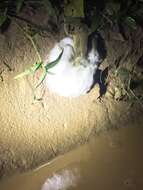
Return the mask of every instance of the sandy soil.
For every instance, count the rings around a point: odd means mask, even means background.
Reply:
[[[94,134],[103,130],[112,128],[125,126],[135,122],[142,126],[142,110],[140,105],[132,105],[132,103],[120,102],[114,101],[107,96],[100,102],[96,99],[99,95],[99,87],[95,86],[89,94],[75,99],[71,99],[59,97],[49,92],[47,88],[43,85],[35,92],[38,98],[42,97],[42,101],[34,101],[33,86],[35,80],[31,77],[25,78],[18,80],[14,80],[14,76],[33,64],[36,60],[36,55],[30,43],[13,23],[8,31],[4,35],[0,35],[0,69],[1,73],[0,90],[0,169],[0,177],[11,175],[17,172],[22,172],[36,167],[50,160],[56,156],[64,153],[80,144],[84,143]],[[47,38],[47,39],[37,36],[37,40],[38,44],[41,49],[41,53],[44,59],[45,58],[50,48],[54,45],[54,40]],[[12,70],[9,72],[9,68],[4,64],[8,64]]]

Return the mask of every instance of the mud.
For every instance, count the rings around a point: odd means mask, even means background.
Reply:
[[[92,189],[90,190],[96,189],[125,190],[130,189],[134,190],[143,188],[143,168],[142,164],[143,154],[141,153],[143,140],[142,138],[143,128],[137,125],[133,125],[133,126],[121,128],[117,130],[112,130],[102,134],[91,139],[87,144],[76,149],[62,156],[58,157],[53,161],[38,169],[21,175],[17,175],[10,178],[6,180],[1,181],[0,186],[0,190],[9,190],[7,189],[16,190],[26,190],[56,190],[62,187],[61,189],[83,190]]]

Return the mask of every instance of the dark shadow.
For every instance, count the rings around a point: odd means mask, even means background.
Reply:
[[[98,29],[99,25],[99,24],[101,20],[102,19],[101,14],[104,10],[106,6],[106,0],[84,0],[84,9],[85,17],[85,21],[89,28],[90,27],[91,27],[94,21],[94,24],[96,21],[97,27]],[[95,18],[97,19],[94,19]]]
[[[134,90],[143,85],[143,80],[135,80],[131,79],[130,85],[130,89],[133,90]]]
[[[91,88],[91,89],[97,84],[98,84],[100,89],[99,94],[100,94],[98,98],[100,98],[106,93],[107,87],[106,78],[107,80],[108,72],[109,68],[107,67],[103,70],[97,69],[97,70],[94,76],[94,82]]]
[[[11,23],[11,21],[8,17],[5,22],[0,26],[0,31],[2,34],[7,31]]]

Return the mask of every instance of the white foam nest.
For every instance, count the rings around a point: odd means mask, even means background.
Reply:
[[[78,59],[79,63],[78,66],[75,66],[74,62],[78,60],[76,58],[76,60],[73,59],[74,55],[74,46],[73,41],[71,38],[67,37],[68,38],[65,38],[55,45],[53,49],[51,50],[49,55],[48,62],[51,62],[56,60],[60,54],[63,48],[63,52],[62,56],[57,65],[50,69],[48,70],[53,74],[47,74],[46,80],[46,84],[50,91],[51,91],[61,96],[70,97],[78,97],[78,96],[86,94],[91,88],[93,84],[94,78],[93,78],[97,68],[97,63],[99,59],[99,55],[98,55],[97,51],[91,50],[88,55],[87,59],[83,58]]]
[[[66,190],[72,187],[75,187],[76,186],[78,181],[80,177],[79,178],[79,174],[78,174],[76,169],[73,170],[75,171],[68,170],[64,170],[59,173],[54,174],[52,177],[47,178],[47,179],[43,185],[41,190]]]

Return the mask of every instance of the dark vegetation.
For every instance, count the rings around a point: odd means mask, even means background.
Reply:
[[[80,19],[81,22],[86,22],[88,26],[92,29],[92,31],[105,27],[108,25],[112,25],[117,24],[120,26],[120,30],[122,31],[122,25],[127,25],[133,29],[135,29],[137,24],[143,25],[143,1],[141,0],[102,0],[98,1],[86,0],[78,0],[79,3],[77,4],[70,0],[14,0],[16,1],[10,0],[4,0],[0,2],[0,24],[1,32],[3,32],[7,29],[10,24],[12,19],[16,18],[26,22],[34,27],[38,27],[38,26],[31,21],[23,17],[19,16],[23,9],[23,8],[28,6],[33,8],[32,12],[40,7],[45,7],[50,17],[55,19],[50,21],[49,25],[43,27],[39,27],[39,29],[44,30],[58,32],[60,22],[61,22],[60,16],[63,14],[65,20],[71,16],[73,22],[76,22],[76,19]],[[71,9],[71,13],[67,13],[66,8]],[[79,4],[81,8],[75,7]]]

